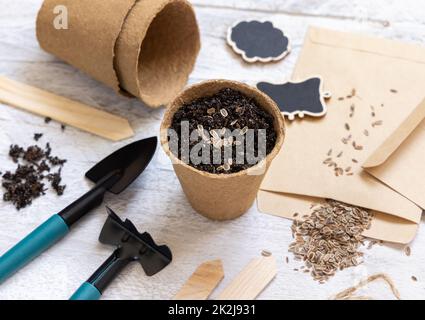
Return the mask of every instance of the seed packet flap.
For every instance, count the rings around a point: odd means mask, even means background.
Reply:
[[[415,203],[423,209],[425,209],[425,199],[424,195],[425,187],[425,121],[425,100],[424,100],[401,125],[398,129],[393,132],[383,144],[376,149],[363,165],[364,169],[373,176],[382,182],[403,195]]]

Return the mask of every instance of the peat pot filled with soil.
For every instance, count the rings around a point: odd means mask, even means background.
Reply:
[[[192,207],[199,213],[211,219],[218,220],[234,219],[242,215],[252,206],[261,183],[271,162],[281,149],[285,134],[284,120],[276,104],[267,96],[255,88],[237,82],[225,80],[210,80],[190,87],[177,96],[167,109],[161,127],[161,143],[165,151],[172,161],[175,172]]]

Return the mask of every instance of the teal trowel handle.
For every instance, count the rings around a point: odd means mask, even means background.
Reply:
[[[69,300],[88,300],[86,301],[95,300],[99,300],[101,296],[101,294],[97,288],[92,284],[88,282],[85,282],[72,296]]]
[[[59,215],[54,215],[41,225],[11,249],[2,256],[0,258],[0,284],[10,276],[39,255],[63,237],[69,232],[69,227]]]

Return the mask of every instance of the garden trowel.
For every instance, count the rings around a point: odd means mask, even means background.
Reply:
[[[69,300],[98,300],[107,287],[130,262],[139,262],[147,275],[152,276],[164,269],[172,260],[172,253],[166,245],[158,246],[148,232],[139,233],[136,228],[130,220],[122,221],[111,209],[107,208],[108,213],[108,217],[101,232],[99,239],[101,243],[118,247],[113,253],[73,295]]]
[[[108,191],[114,194],[119,194],[141,174],[150,162],[156,150],[157,144],[157,137],[153,137],[142,140],[130,144],[113,153],[100,162],[87,172],[85,176],[96,184],[92,189],[59,213],[54,215],[36,229],[20,242],[2,256],[0,258],[0,284],[10,276],[39,255],[66,235],[77,221],[93,209],[102,203],[106,192]]]

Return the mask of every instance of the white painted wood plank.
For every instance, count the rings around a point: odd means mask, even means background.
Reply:
[[[279,218],[261,214],[254,207],[241,219],[224,223],[212,222],[196,214],[187,203],[169,162],[163,152],[159,151],[153,162],[139,179],[119,197],[108,196],[106,202],[123,217],[129,217],[142,230],[148,230],[160,242],[170,244],[175,260],[164,271],[152,278],[145,277],[139,265],[130,266],[105,294],[105,299],[171,299],[197,266],[207,260],[222,259],[226,275],[213,297],[225,287],[249,261],[266,248],[276,256],[279,270],[277,277],[261,295],[260,299],[326,299],[332,294],[352,285],[365,275],[385,271],[392,277],[400,290],[402,298],[423,298],[423,280],[425,276],[425,259],[421,253],[425,248],[425,233],[421,231],[412,247],[412,257],[406,257],[398,248],[377,246],[365,252],[366,264],[358,268],[345,270],[325,285],[319,285],[304,274],[292,271],[297,265],[292,260],[288,266],[284,261],[291,239],[289,229],[291,222]],[[424,2],[420,0],[390,1],[331,0],[194,0],[202,35],[202,50],[194,72],[190,79],[191,83],[213,78],[224,78],[240,80],[252,84],[261,80],[277,81],[289,77],[302,45],[305,29],[310,24],[348,30],[357,30],[396,39],[425,43]],[[0,74],[87,103],[128,118],[136,132],[135,139],[157,135],[163,110],[150,110],[140,102],[117,96],[114,92],[44,52],[38,46],[34,32],[34,20],[42,0],[11,1],[0,0]],[[64,170],[64,180],[68,185],[65,195],[59,198],[51,194],[34,202],[33,206],[19,212],[8,204],[0,201],[0,254],[47,217],[61,209],[91,186],[82,176],[96,161],[126,143],[112,143],[69,127],[63,134],[56,123],[44,124],[43,119],[0,104],[0,171],[13,167],[7,156],[9,144],[14,143],[25,144],[35,132],[43,132],[58,156],[70,159]],[[113,249],[97,243],[97,238],[106,217],[104,209],[97,209],[72,231],[70,236],[0,287],[0,299],[66,299],[103,261]],[[225,31],[236,19],[269,18],[284,28],[293,41],[294,50],[284,61],[270,65],[246,65],[225,44]],[[374,297],[392,298],[384,285],[377,284],[370,288]],[[390,20],[390,27],[383,27],[381,20]],[[419,282],[415,283],[410,280],[411,275],[418,276]]]

